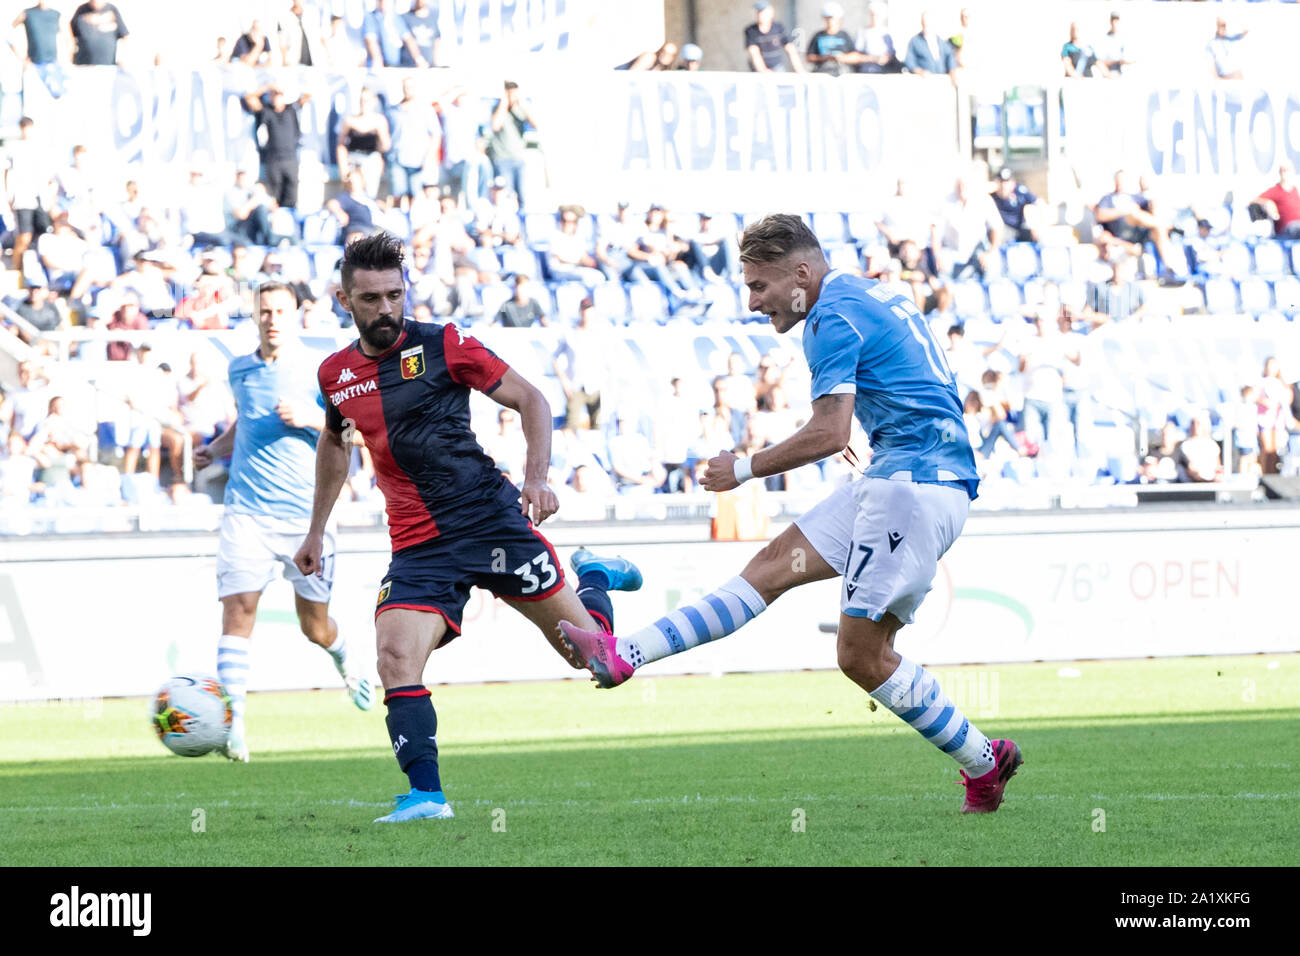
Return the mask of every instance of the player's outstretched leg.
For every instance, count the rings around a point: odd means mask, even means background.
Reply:
[[[624,638],[609,633],[582,630],[565,621],[560,623],[562,639],[571,652],[591,670],[599,687],[610,688],[625,682],[643,665],[731,634],[766,608],[767,602],[744,576],[736,576],[696,603],[677,609],[650,626]]]
[[[958,763],[966,792],[962,813],[994,812],[1002,802],[1006,783],[1023,761],[1018,747],[1010,740],[989,741],[943,693],[936,679],[922,667],[893,651],[893,637],[901,623],[888,612],[878,621],[846,614],[841,616],[837,651],[841,670],[880,703]]]
[[[305,636],[328,653],[342,679],[355,706],[364,711],[372,709],[374,705],[374,691],[372,682],[361,674],[349,652],[349,644],[328,613],[328,603],[308,599],[300,594],[296,594],[296,607],[301,629]]]

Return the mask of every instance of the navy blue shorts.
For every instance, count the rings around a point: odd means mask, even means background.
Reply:
[[[442,537],[395,552],[378,594],[376,616],[390,608],[405,608],[438,613],[446,620],[449,630],[440,647],[460,633],[463,611],[473,585],[510,601],[536,601],[549,597],[564,588],[565,580],[562,565],[550,543],[540,534],[518,508],[506,508],[472,532]]]

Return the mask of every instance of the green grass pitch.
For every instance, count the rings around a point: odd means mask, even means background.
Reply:
[[[382,707],[358,713],[339,692],[252,694],[247,708],[253,763],[235,766],[216,756],[187,759],[165,753],[147,724],[145,700],[107,700],[100,705],[0,706],[0,864],[65,866],[342,864],[963,865],[1292,865],[1300,855],[1300,799],[1295,732],[1300,723],[1300,655],[937,668],[946,689],[988,735],[1015,738],[1027,760],[998,814],[963,817],[954,763],[834,672],[641,679],[607,693],[576,682],[435,687],[443,776],[457,818],[380,827],[371,823],[407,785],[388,750]]]

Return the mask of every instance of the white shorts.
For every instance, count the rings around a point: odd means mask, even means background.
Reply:
[[[949,486],[863,476],[855,483],[841,487],[794,522],[820,556],[843,575],[841,609],[844,614],[879,621],[885,613],[892,613],[902,624],[912,624],[914,613],[931,588],[939,560],[961,533],[971,502],[965,491]]]
[[[291,582],[296,593],[305,599],[319,603],[328,603],[334,574],[335,540],[333,530],[328,528],[324,536],[322,559],[323,575],[304,576],[293,563],[293,557],[306,536],[310,523],[309,518],[283,519],[226,511],[222,520],[217,555],[218,598],[240,593],[260,593],[274,580],[281,569],[284,578]]]

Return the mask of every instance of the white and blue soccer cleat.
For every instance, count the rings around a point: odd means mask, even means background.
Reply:
[[[364,712],[372,709],[374,705],[374,691],[372,682],[368,678],[362,677],[344,677],[348,693],[356,707]]]
[[[412,789],[409,793],[397,795],[395,799],[397,804],[394,810],[389,814],[376,819],[372,822],[379,823],[403,822],[420,819],[449,819],[455,817],[451,806],[447,803],[441,791],[427,791]]]
[[[640,589],[643,583],[642,574],[635,564],[621,557],[600,557],[584,547],[579,549],[571,556],[570,563],[573,570],[580,578],[589,571],[599,571],[603,573],[607,582],[606,590],[619,591],[634,591]]]
[[[226,741],[216,751],[231,761],[249,763],[250,759],[249,750],[241,732],[230,731],[227,735]]]

